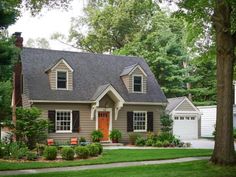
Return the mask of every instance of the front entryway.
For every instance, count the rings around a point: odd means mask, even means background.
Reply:
[[[110,112],[103,111],[99,111],[98,114],[98,129],[102,131],[103,135],[103,137],[102,141],[108,141],[109,139],[109,130],[110,116]]]

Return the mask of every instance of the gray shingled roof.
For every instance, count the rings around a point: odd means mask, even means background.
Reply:
[[[24,78],[25,86],[26,93],[31,100],[44,100],[67,101],[87,101],[91,100],[99,94],[103,85],[110,84],[114,87],[126,102],[167,102],[166,98],[147,64],[142,58],[107,55],[88,53],[62,51],[41,49],[27,48],[23,48],[21,55],[22,65]],[[48,75],[44,71],[54,64],[62,57],[73,69],[73,91],[57,90],[50,90]],[[129,94],[120,76],[125,67],[134,65],[138,64],[141,66],[148,76],[147,83],[147,94],[131,93]]]
[[[176,108],[176,105],[177,107],[180,103],[181,102],[186,98],[184,97],[178,97],[174,98],[169,98],[167,99],[168,103],[166,109],[167,112],[170,112]]]
[[[127,75],[138,65],[136,62],[136,64],[129,66],[125,67],[121,74],[119,75],[122,76]]]

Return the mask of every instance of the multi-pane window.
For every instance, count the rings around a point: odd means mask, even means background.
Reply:
[[[57,71],[57,88],[62,89],[67,89],[67,72],[63,71]]]
[[[142,76],[133,76],[133,92],[142,92]]]
[[[177,117],[179,116],[175,116],[174,119],[175,120],[195,120],[195,117],[183,116]]]
[[[72,122],[71,117],[72,119],[71,115],[71,111],[56,111],[56,131],[58,132],[62,131],[60,132],[71,132],[71,128]]]
[[[139,131],[146,131],[147,129],[147,116],[146,112],[134,112],[133,115],[133,130],[138,132]]]

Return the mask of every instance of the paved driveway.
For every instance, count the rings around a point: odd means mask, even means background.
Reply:
[[[182,140],[185,142],[190,142],[191,144],[191,148],[195,148],[198,149],[196,148],[203,149],[213,149],[214,147],[214,142],[215,144],[214,140],[208,139],[199,139],[195,140]],[[236,142],[235,144],[235,150],[236,148]]]
[[[200,149],[214,149],[214,142],[215,144],[214,140],[208,139],[198,139],[196,140],[182,140],[183,142],[187,142],[191,143],[191,147],[189,148]],[[129,146],[106,146],[108,147],[104,147],[104,149],[156,149],[156,147],[145,147]],[[236,148],[236,142],[235,144],[235,150]]]

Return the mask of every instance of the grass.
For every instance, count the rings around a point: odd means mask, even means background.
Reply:
[[[19,177],[49,177],[53,176],[62,177],[75,177],[79,176],[86,177],[95,177],[93,176],[100,177],[125,177],[123,176],[132,177],[184,177],[182,176],[191,177],[236,177],[236,166],[230,167],[222,167],[211,164],[207,161],[196,161],[181,163],[166,164],[156,165],[152,165],[133,167],[112,168],[110,169],[89,170],[81,171],[57,172],[53,173],[33,174],[25,175],[16,175]]]
[[[69,161],[53,162],[12,162],[0,161],[0,170],[16,170],[23,169],[44,168],[57,167],[74,166],[87,165],[98,164],[102,164],[118,162],[138,161],[149,160],[153,160],[170,159],[186,157],[209,156],[211,155],[212,151],[213,150],[203,149],[148,149],[144,150],[138,149],[122,149],[118,150],[104,150],[103,155],[95,159],[79,160]]]

